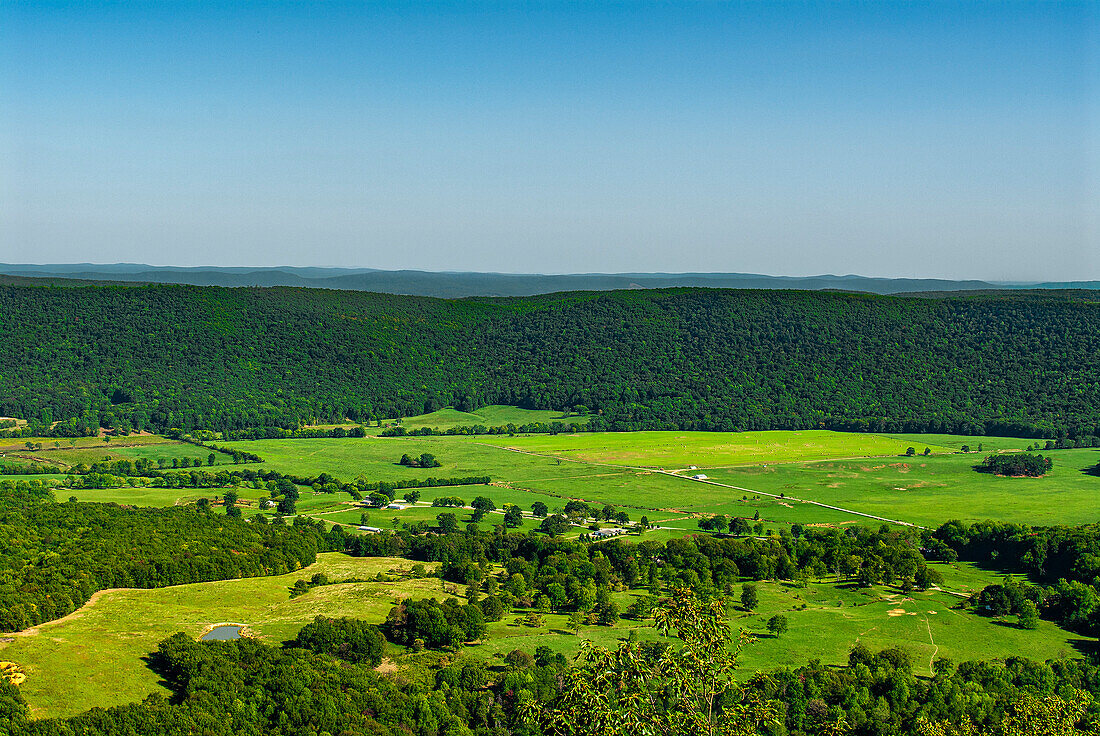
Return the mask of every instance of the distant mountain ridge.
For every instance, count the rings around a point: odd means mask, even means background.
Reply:
[[[741,273],[633,273],[523,274],[467,272],[445,272],[281,266],[277,267],[182,267],[124,263],[112,264],[0,264],[0,274],[23,278],[121,282],[182,284],[201,286],[245,287],[294,286],[448,298],[479,296],[524,296],[569,291],[600,291],[637,288],[706,287],[710,288],[832,290],[889,294],[1032,289],[1100,289],[1100,281],[1013,283],[966,280],[864,277],[857,275],[781,276]]]

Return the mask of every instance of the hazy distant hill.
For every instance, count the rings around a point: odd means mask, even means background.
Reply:
[[[299,267],[158,267],[141,264],[40,264],[0,264],[0,274],[34,278],[186,284],[204,286],[297,286],[451,298],[473,296],[522,296],[569,291],[598,291],[633,288],[704,287],[714,288],[836,290],[884,294],[1030,288],[1099,289],[1100,281],[1021,284],[1003,284],[975,280],[959,281],[936,279],[873,278],[855,275],[796,277],[735,273],[643,273],[546,275],[461,272],[393,271],[358,269]]]

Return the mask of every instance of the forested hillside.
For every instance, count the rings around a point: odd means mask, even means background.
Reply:
[[[814,292],[682,289],[559,294],[524,298],[451,300],[323,290],[164,286],[61,288],[2,286],[0,295],[0,414],[43,423],[62,421],[59,432],[78,434],[95,428],[226,429],[415,414],[450,405],[466,410],[493,403],[552,409],[581,406],[599,412],[594,428],[766,429],[820,426],[853,429],[1096,435],[1100,412],[1100,304],[1059,295],[924,299]]]

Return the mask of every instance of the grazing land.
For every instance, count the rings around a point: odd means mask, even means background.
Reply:
[[[693,514],[760,515],[764,521],[782,525],[809,524],[873,523],[881,518],[933,528],[952,517],[972,522],[985,519],[1042,524],[1071,524],[1095,521],[1095,501],[1100,479],[1083,471],[1100,461],[1100,451],[1093,449],[1051,450],[1055,468],[1043,478],[1005,478],[973,470],[985,455],[974,451],[981,442],[985,453],[1023,450],[1030,442],[1015,438],[902,435],[888,436],[822,431],[762,433],[654,432],[502,436],[270,440],[244,441],[229,445],[265,457],[264,467],[305,476],[325,472],[344,479],[392,480],[438,476],[490,475],[495,485],[452,493],[427,489],[423,495],[482,495],[528,508],[537,500],[553,508],[573,499],[625,507],[635,519],[642,514],[665,513],[664,526],[694,529]],[[403,453],[415,455],[427,452],[442,460],[443,468],[410,469],[395,462]],[[690,480],[696,473],[706,475],[710,483]],[[917,451],[914,457],[904,456],[910,446]]]
[[[768,533],[800,526],[879,525],[865,515],[932,527],[952,518],[1053,524],[1093,522],[1099,479],[1082,471],[1100,460],[1100,451],[1086,449],[1050,451],[1055,468],[1043,478],[1002,478],[973,470],[986,453],[1020,451],[1030,443],[1015,438],[860,434],[814,430],[739,433],[662,432],[261,440],[224,443],[265,458],[263,464],[239,466],[309,476],[327,473],[342,479],[394,480],[489,474],[492,485],[421,488],[422,501],[400,510],[361,507],[345,494],[301,489],[297,514],[354,529],[368,513],[368,525],[388,529],[423,522],[434,526],[437,513],[455,513],[463,527],[474,518],[468,503],[476,496],[488,496],[498,508],[479,523],[482,530],[503,522],[499,509],[513,502],[526,512],[516,532],[531,532],[542,522],[529,514],[536,500],[557,511],[570,499],[617,506],[636,521],[645,514],[653,528],[628,540],[660,542],[698,532],[698,519],[716,513],[753,518]],[[249,633],[273,644],[288,640],[316,615],[349,616],[380,624],[398,597],[464,597],[465,587],[433,577],[397,579],[415,563],[398,558],[356,558],[325,552],[315,565],[287,575],[176,586],[154,590],[105,590],[74,614],[20,633],[0,648],[0,658],[17,663],[28,676],[20,689],[36,717],[67,717],[91,707],[131,702],[165,688],[145,660],[159,640],[179,630],[194,637],[218,623],[244,624]],[[1000,580],[1002,576],[969,564],[937,565],[946,579],[941,588],[912,593],[881,585],[862,588],[829,580],[756,582],[761,602],[751,613],[731,604],[731,623],[758,637],[743,651],[741,675],[816,659],[833,666],[845,663],[852,645],[861,642],[875,650],[899,645],[911,653],[916,674],[928,675],[934,657],[963,660],[1024,655],[1037,660],[1078,656],[1096,643],[1042,620],[1035,631],[995,622],[956,607],[966,596]],[[583,625],[573,634],[566,613],[544,613],[541,625],[526,626],[518,610],[489,625],[481,642],[463,648],[463,655],[498,665],[509,651],[543,646],[572,657],[583,639],[613,648],[632,631],[644,642],[658,637],[648,623],[623,617],[610,626]],[[205,456],[205,449],[143,437],[131,447],[89,442],[40,452],[69,462],[142,457]],[[127,488],[58,490],[59,497],[147,506],[181,505],[220,494],[220,489]],[[292,583],[317,571],[334,580],[390,575],[393,580],[324,585],[291,599]],[[438,655],[387,644],[388,660],[409,673]],[[459,426],[472,416],[450,410],[403,420],[403,426],[442,426],[447,416]],[[268,491],[243,484],[236,489],[246,515]],[[442,467],[412,468],[397,463],[401,455],[434,454]],[[766,621],[776,613],[787,617],[790,630],[777,637],[767,632]],[[467,508],[431,508],[432,497],[461,496]],[[636,589],[611,594],[623,611],[643,593]],[[521,415],[500,410],[481,417],[481,423],[516,420]],[[587,532],[585,521],[564,534],[573,538]]]
[[[20,689],[37,717],[65,717],[93,707],[129,702],[165,689],[144,659],[160,640],[179,630],[197,637],[214,626],[227,623],[245,625],[247,634],[275,644],[294,638],[297,630],[316,615],[349,616],[380,624],[398,597],[463,597],[456,586],[432,577],[385,582],[338,583],[315,588],[295,599],[289,593],[294,582],[322,571],[333,581],[408,573],[414,563],[401,558],[354,558],[327,552],[313,565],[288,575],[175,586],[156,590],[107,590],[96,595],[90,603],[67,617],[20,633],[0,648],[0,658],[16,662],[28,676]],[[1092,643],[1043,621],[1037,631],[1025,631],[954,609],[961,596],[935,590],[905,594],[880,585],[865,590],[824,580],[799,587],[783,582],[759,582],[760,606],[751,613],[731,606],[731,623],[758,638],[742,652],[743,675],[779,666],[797,665],[815,657],[828,664],[843,664],[851,647],[859,641],[875,649],[902,645],[913,654],[916,672],[927,675],[932,658],[943,655],[958,661],[1024,655],[1038,660],[1078,654]],[[642,641],[658,639],[655,631],[643,622],[621,619],[613,626],[583,626],[577,635],[568,630],[566,614],[544,614],[544,624],[534,628],[521,624],[521,616],[509,613],[502,621],[489,624],[484,640],[465,649],[466,655],[493,663],[512,649],[531,651],[541,645],[573,657],[583,639],[612,648],[633,629]],[[965,595],[997,580],[993,574],[966,564],[955,567],[942,566],[948,588]],[[767,632],[765,622],[774,614],[787,615],[791,630],[777,638]],[[415,665],[419,657],[391,644],[386,655],[403,667]],[[639,593],[623,593],[613,596],[624,609]]]
[[[626,465],[638,467],[687,470],[690,466],[707,468],[853,457],[903,455],[910,445],[901,440],[873,434],[846,433],[821,430],[800,431],[720,432],[654,432],[562,434],[550,436],[536,435],[515,438],[501,437],[487,438],[484,442],[528,452],[550,455],[584,462]],[[935,446],[932,451],[951,452],[946,448]]]
[[[337,584],[318,587],[299,597],[291,599],[289,590],[295,581],[321,571],[332,579],[367,578],[397,570],[408,571],[414,563],[398,558],[354,558],[336,553],[321,554],[316,564],[286,575],[183,585],[151,590],[128,589],[101,591],[90,603],[67,617],[18,633],[10,643],[0,645],[0,658],[17,662],[28,676],[21,690],[37,717],[63,717],[94,708],[136,701],[155,691],[166,692],[144,659],[160,640],[178,631],[197,637],[217,623],[245,624],[248,632],[274,644],[293,638],[299,629],[317,615],[346,616],[381,622],[397,597],[444,597],[443,581],[433,577],[385,583],[375,582]]]
[[[520,426],[530,424],[559,422],[570,425],[584,425],[588,419],[587,415],[567,414],[559,411],[526,409],[504,405],[488,405],[471,412],[466,412],[451,408],[440,409],[431,413],[402,418],[399,423],[407,429],[431,428],[444,430],[456,427],[463,427],[480,425],[486,427],[506,426],[511,423]],[[386,423],[394,423],[394,419]]]

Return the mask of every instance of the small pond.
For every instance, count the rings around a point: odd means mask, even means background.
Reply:
[[[240,638],[241,626],[231,625],[219,626],[201,636],[200,641],[221,641],[232,640]]]

